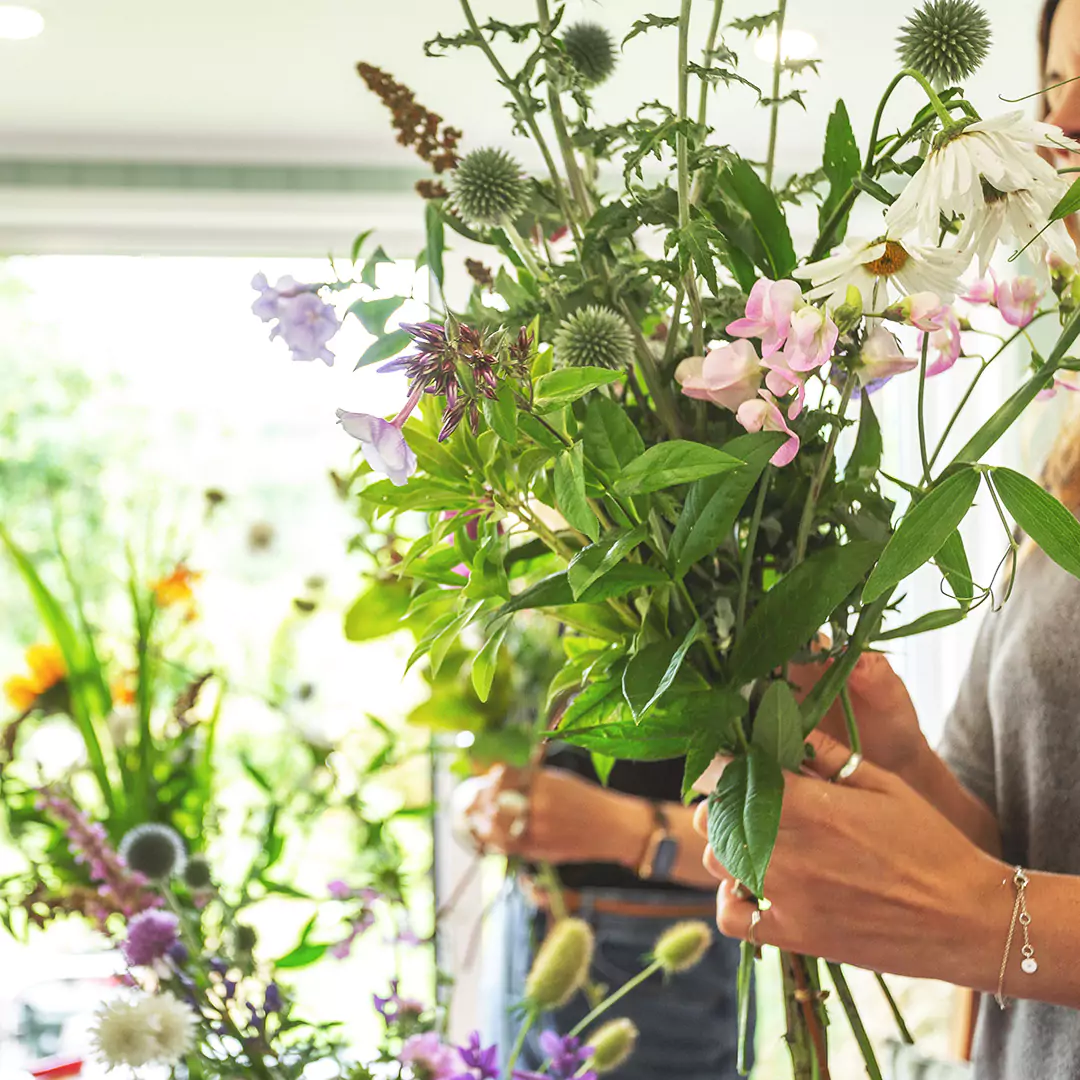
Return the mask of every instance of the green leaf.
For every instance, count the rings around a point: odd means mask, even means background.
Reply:
[[[802,764],[804,753],[801,713],[797,702],[788,684],[780,679],[770,683],[760,702],[753,724],[752,744],[762,749],[785,770],[797,771]]]
[[[599,540],[599,526],[596,516],[588,502],[585,489],[583,455],[583,447],[580,441],[556,458],[554,473],[555,501],[557,507],[571,526],[588,536],[594,543]]]
[[[738,437],[723,447],[724,452],[745,462],[745,466],[731,472],[696,481],[691,487],[669,544],[668,556],[676,578],[681,579],[693,564],[713,553],[731,533],[740,510],[757,483],[770,458],[785,440],[781,433],[763,432]]]
[[[390,297],[367,300],[361,299],[354,302],[347,310],[347,314],[351,314],[357,317],[369,334],[379,337],[384,337],[387,320],[399,309],[405,301],[404,297],[392,296]]]
[[[444,218],[441,207],[436,200],[427,200],[425,208],[426,243],[425,251],[427,263],[441,290],[444,283],[444,271],[445,235]]]
[[[1003,467],[996,467],[991,472],[992,481],[1005,506],[1023,531],[1056,563],[1075,577],[1080,577],[1080,523],[1065,506],[1036,483],[1019,473]]]
[[[909,508],[887,545],[863,592],[863,602],[872,602],[934,557],[955,531],[971,506],[979,485],[979,473],[969,468],[965,468],[950,477]]]
[[[609,534],[598,543],[585,547],[574,556],[567,570],[567,577],[576,601],[595,582],[610,570],[645,539],[648,528],[643,524],[633,529],[625,529]]]
[[[829,190],[822,203],[819,212],[819,228],[823,228],[846,194],[861,167],[859,150],[853,133],[845,103],[839,99],[827,125],[823,159],[823,169],[829,181]],[[832,234],[834,243],[840,243],[846,232],[848,215],[844,215]]]
[[[275,961],[274,966],[278,969],[297,969],[309,966],[320,960],[326,953],[329,948],[328,944],[305,943],[299,945],[286,955]]]
[[[624,711],[626,707],[622,697],[620,682],[612,677],[592,682],[576,695],[564,711],[556,730],[560,738],[565,737],[566,733],[589,730],[607,722],[612,715]],[[627,716],[628,720],[632,723],[632,717]]]
[[[358,642],[375,640],[406,628],[402,621],[410,606],[410,588],[402,581],[379,581],[370,586],[351,606],[345,616],[344,631],[347,641]]]
[[[822,549],[794,568],[769,590],[753,610],[731,653],[730,664],[736,682],[740,684],[766,674],[785,663],[801,648],[806,646],[839,605],[859,584],[881,550],[881,545],[868,541],[859,541]]]
[[[379,338],[368,347],[358,361],[354,370],[389,359],[401,354],[412,342],[412,337],[407,331],[399,329]]]
[[[602,753],[594,752],[591,755],[591,763],[599,781],[602,786],[607,787],[609,782],[610,776],[617,759]]]
[[[966,616],[967,612],[966,608],[949,608],[926,613],[909,623],[877,635],[875,641],[888,641],[916,635],[946,627],[962,621]]]
[[[934,561],[953,590],[953,596],[965,607],[974,597],[974,583],[962,538],[959,531],[955,531],[946,541],[938,551]]]
[[[742,467],[745,463],[716,448],[700,443],[683,440],[673,440],[652,446],[634,460],[625,468],[615,484],[616,489],[624,493],[648,493]]]
[[[1072,183],[1067,191],[1054,207],[1049,217],[1049,222],[1055,222],[1070,216],[1080,210],[1080,176]]]
[[[860,418],[856,443],[845,467],[845,479],[871,480],[880,468],[883,449],[883,444],[880,426],[873,408],[870,394],[862,393],[860,401]]]
[[[654,643],[643,648],[630,659],[624,671],[622,682],[623,692],[634,719],[639,724],[677,680],[686,655],[705,626],[699,618],[680,642],[670,640]],[[687,668],[679,680],[682,688],[705,689],[706,683],[694,668]]]
[[[623,378],[622,372],[599,367],[582,366],[574,368],[563,368],[541,376],[534,382],[534,409],[538,412],[545,412],[567,404],[602,386],[609,385]]]
[[[472,684],[480,700],[485,703],[488,699],[498,662],[499,651],[510,625],[510,620],[504,620],[494,631],[474,658],[471,671]]]
[[[357,262],[363,245],[367,238],[373,234],[374,229],[368,229],[358,234],[353,241],[350,251],[350,260],[354,266]]]
[[[644,451],[644,442],[640,433],[627,414],[624,408],[608,398],[601,397],[589,404],[582,432],[586,459],[610,480],[618,476],[621,470]]]
[[[623,562],[614,567],[587,589],[580,597],[581,605],[575,605],[571,589],[565,571],[552,575],[514,597],[495,612],[495,618],[524,609],[589,605],[623,596],[637,588],[656,586],[669,583],[670,579],[662,569],[641,564]]]
[[[517,407],[513,390],[510,384],[504,382],[499,386],[495,400],[484,396],[481,400],[481,407],[487,425],[505,442],[516,445],[518,436],[517,423]]]
[[[362,284],[375,288],[377,267],[381,264],[394,262],[380,245],[366,261],[361,271],[360,279]]]
[[[750,221],[767,254],[768,265],[764,267],[775,280],[786,277],[796,265],[796,257],[786,219],[775,197],[750,164],[742,158],[736,158],[725,172],[725,177],[732,192],[748,213]]]
[[[652,29],[678,26],[679,20],[678,16],[662,16],[654,14],[646,14],[644,17],[635,21],[630,31],[624,38],[622,42],[623,46],[633,38]]]
[[[729,763],[708,801],[709,843],[716,856],[726,869],[756,896],[761,897],[765,894],[764,881],[779,828],[784,786],[783,774],[779,765],[759,747],[751,746],[747,754]]]

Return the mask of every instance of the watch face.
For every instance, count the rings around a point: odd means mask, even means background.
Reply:
[[[670,879],[678,855],[679,847],[678,841],[671,837],[664,837],[658,843],[653,862],[653,868],[650,880],[665,881]]]

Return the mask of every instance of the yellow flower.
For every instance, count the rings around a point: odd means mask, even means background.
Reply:
[[[67,673],[62,654],[56,646],[51,644],[35,644],[26,650],[26,659],[29,675],[15,675],[6,680],[3,687],[5,696],[16,710],[23,712],[30,708],[41,695],[65,679]]]
[[[134,704],[136,698],[135,689],[129,676],[125,676],[114,679],[110,684],[110,693],[114,706],[129,706]]]
[[[172,573],[152,583],[152,588],[158,605],[163,608],[177,604],[186,604],[188,609],[185,618],[190,621],[195,615],[194,595],[192,585],[202,577],[201,573],[193,571],[182,562],[177,564]]]

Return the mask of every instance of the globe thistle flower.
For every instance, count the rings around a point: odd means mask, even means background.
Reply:
[[[141,874],[149,880],[166,880],[174,875],[183,874],[187,859],[186,848],[180,835],[169,826],[157,823],[147,823],[138,826],[126,833],[120,843],[119,854],[129,869]]]
[[[470,224],[483,227],[496,227],[515,219],[526,205],[527,184],[521,167],[515,159],[498,148],[486,147],[472,152],[464,157],[452,175],[451,194],[453,206],[461,217]]]
[[[130,966],[150,966],[157,960],[164,958],[178,939],[179,923],[177,916],[171,913],[157,910],[148,910],[133,917],[127,925],[127,937],[122,947],[125,958]]]
[[[1039,153],[1039,149],[1080,149],[1080,144],[1052,125],[1029,119],[1019,110],[995,118],[981,120],[940,136],[921,166],[886,213],[886,222],[891,235],[914,233],[925,240],[935,240],[939,234],[941,217],[961,216],[965,223],[956,247],[978,257],[982,275],[1000,238],[1026,244],[1044,224],[1069,185]],[[1040,255],[1049,250],[1075,261],[1076,255],[1063,223],[1058,222],[1037,241]]]
[[[526,980],[524,997],[531,1007],[541,1011],[557,1008],[565,1004],[584,983],[588,975],[594,947],[594,935],[588,923],[578,918],[564,918],[556,923],[545,939],[538,951]]]
[[[959,289],[958,278],[968,261],[962,252],[898,240],[898,229],[891,225],[886,235],[871,241],[852,241],[840,252],[795,270],[793,276],[810,280],[813,287],[806,297],[811,300],[825,298],[832,305],[842,305],[848,298],[848,289],[853,286],[869,310],[879,310],[878,306],[888,303],[893,292],[903,295],[921,292],[933,292],[944,302],[951,301]]]
[[[200,891],[213,888],[213,879],[209,862],[204,856],[196,855],[189,859],[184,869],[183,878],[189,889]]]
[[[712,943],[713,931],[707,923],[699,920],[689,920],[676,923],[661,934],[654,946],[653,955],[666,974],[683,972],[697,965],[704,957]]]
[[[990,22],[982,8],[970,0],[928,0],[922,7],[911,16],[899,33],[897,50],[904,66],[918,70],[939,88],[966,80],[979,68],[987,56],[991,41]]]
[[[633,346],[633,340],[625,319],[611,309],[597,305],[589,305],[571,314],[558,327],[554,340],[556,364],[561,367],[595,366],[616,369],[627,365]]]
[[[600,84],[612,74],[616,65],[617,51],[614,40],[604,26],[590,22],[579,22],[567,28],[562,42],[572,66],[586,84],[592,86]]]
[[[639,1034],[639,1030],[633,1022],[627,1018],[619,1018],[606,1023],[586,1038],[592,1049],[592,1055],[589,1064],[599,1075],[615,1070],[627,1060],[634,1051]]]

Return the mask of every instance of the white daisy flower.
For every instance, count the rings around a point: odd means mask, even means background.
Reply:
[[[952,250],[898,241],[891,230],[889,235],[870,241],[852,241],[843,251],[793,271],[793,276],[810,280],[813,287],[806,297],[812,300],[825,297],[831,305],[843,304],[849,286],[856,287],[869,311],[879,310],[890,302],[893,293],[907,295],[923,292],[935,293],[944,303],[950,301],[960,287],[958,278],[969,259]]]
[[[925,240],[936,240],[940,232],[940,216],[961,215],[967,223],[982,216],[996,195],[1050,188],[1059,198],[1065,187],[1055,168],[1037,152],[1037,147],[1080,150],[1080,144],[1065,136],[1060,128],[1027,117],[1020,110],[940,134],[925,161],[889,209],[885,217],[890,232],[895,235],[916,234]]]
[[[957,247],[977,259],[979,277],[985,275],[998,242],[1012,243],[1018,249],[1030,244],[1033,262],[1042,267],[1047,256],[1052,255],[1071,265],[1077,263],[1077,253],[1064,222],[1059,220],[1047,226],[1050,214],[1069,186],[1063,181],[1014,192],[986,191],[983,211],[971,214],[966,220],[957,241]]]

